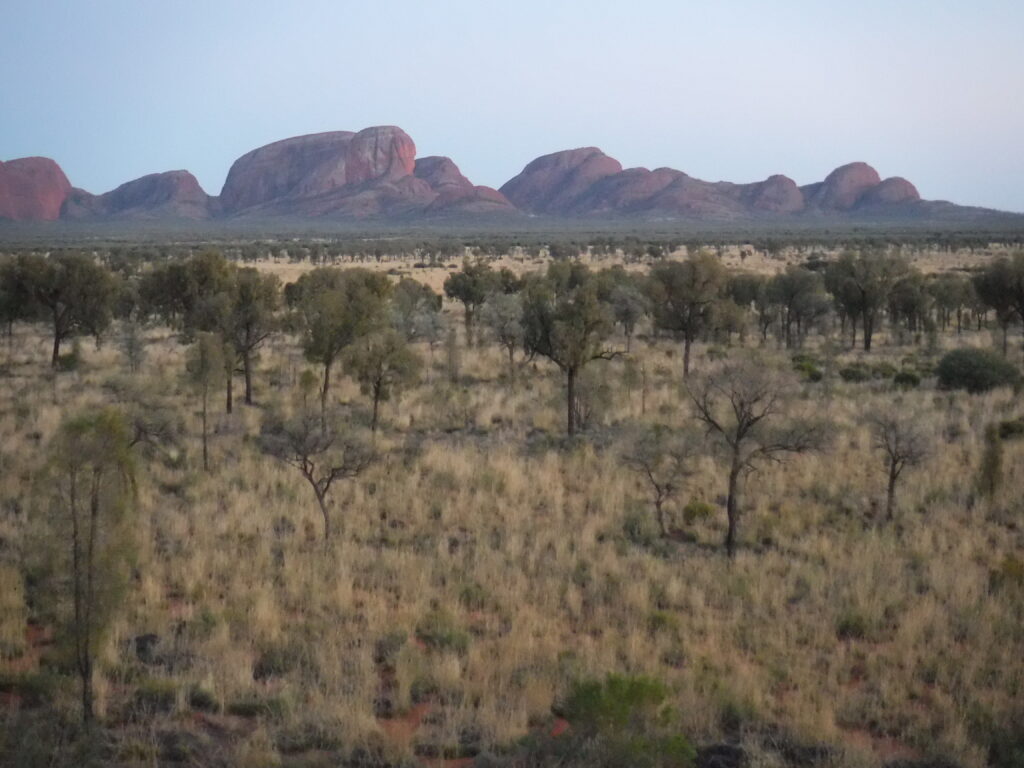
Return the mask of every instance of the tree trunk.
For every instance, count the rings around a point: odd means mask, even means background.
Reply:
[[[668,535],[667,526],[666,528],[663,506],[663,499],[659,497],[655,499],[655,508],[656,516],[662,538],[666,538]]]
[[[888,486],[887,490],[886,519],[891,521],[894,515],[895,495],[897,481],[899,473],[895,461],[890,461]]]
[[[684,354],[683,365],[684,363],[683,375],[684,379],[688,376],[690,369],[691,350],[692,342],[691,338],[687,335],[684,339]]]
[[[245,392],[244,395],[244,401],[246,405],[253,405],[252,388],[252,363],[250,351],[246,351],[243,355],[243,365]]]
[[[371,425],[371,430],[374,434],[377,430],[379,413],[379,404],[381,397],[381,389],[379,384],[375,384],[373,387],[373,403]]]
[[[203,467],[205,472],[209,472],[208,441],[208,387],[204,385],[202,400],[202,439]]]
[[[728,526],[725,542],[727,554],[730,558],[735,557],[736,542],[738,530],[739,512],[740,477],[741,467],[738,461],[738,456],[734,456],[728,480],[727,511]]]
[[[327,425],[327,406],[330,382],[331,362],[325,363],[323,381],[320,395],[321,415],[321,430],[326,433]]]
[[[515,381],[515,368],[514,357],[515,347],[510,345],[508,349],[509,379],[510,385],[514,385]]]
[[[54,334],[52,347],[51,366],[54,370],[58,367],[59,361],[61,341],[60,333],[55,331]]]
[[[567,378],[567,431],[570,438],[576,434],[576,370],[573,368],[568,368],[566,372]]]
[[[324,524],[324,542],[329,541],[331,534],[330,517],[325,494],[321,493],[314,483],[310,481],[314,488],[314,492],[316,496],[318,504],[322,513]]]
[[[233,411],[233,370],[228,370],[226,378],[226,403],[225,407],[226,413],[231,414]]]
[[[863,320],[863,348],[865,352],[870,352],[872,343],[873,331],[873,317],[871,317],[867,314],[865,314]]]

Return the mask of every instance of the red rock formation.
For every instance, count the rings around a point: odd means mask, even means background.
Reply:
[[[599,180],[622,171],[622,164],[593,147],[558,152],[540,157],[528,164],[523,171],[500,188],[500,192],[518,208],[535,213],[563,213],[581,208],[579,200]]]
[[[346,165],[346,184],[358,184],[377,179],[395,179],[412,174],[415,166],[416,147],[411,138],[401,129],[391,126],[364,129],[356,134],[349,145],[345,161]]]
[[[792,213],[800,211],[805,207],[804,195],[793,180],[783,175],[773,175],[764,181],[747,186],[742,195],[742,200],[754,210],[776,213]]]
[[[62,204],[71,190],[71,184],[57,163],[49,158],[29,157],[0,163],[0,219],[4,218],[18,221],[37,220],[54,220],[59,217]]]
[[[858,201],[858,207],[885,205],[892,205],[920,201],[920,196],[917,189],[912,183],[901,177],[891,177],[884,180],[879,184],[865,192]]]
[[[853,208],[863,194],[882,182],[876,170],[862,162],[855,162],[840,167],[831,172],[820,185],[812,185],[813,189],[807,195],[808,189],[804,190],[809,206],[828,211],[847,211]]]
[[[213,211],[212,201],[192,174],[186,171],[173,171],[148,175],[122,185],[110,192],[96,196],[75,188],[64,202],[61,217],[71,219],[106,218],[110,217],[148,219],[164,218],[173,219],[208,219]]]
[[[437,197],[428,206],[432,212],[464,212],[469,213],[514,212],[514,206],[499,192],[489,187],[473,185],[461,172],[450,158],[433,156],[417,159],[415,164],[414,175],[428,184]]]

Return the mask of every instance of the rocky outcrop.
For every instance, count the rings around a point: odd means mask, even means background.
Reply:
[[[857,203],[858,207],[894,205],[918,202],[921,198],[915,186],[910,182],[900,177],[892,177],[884,180],[877,185],[867,190],[862,194]]]
[[[747,185],[741,196],[742,201],[754,210],[775,213],[793,213],[803,210],[805,206],[804,194],[793,180],[783,175],[773,175],[763,182]]]
[[[58,164],[49,158],[39,157],[28,157],[0,163],[0,218],[17,221],[54,220],[58,218],[65,199],[71,191],[71,184]]]
[[[193,175],[186,171],[172,171],[148,175],[124,184],[109,192],[101,195],[94,195],[79,189],[72,190],[62,206],[61,217],[68,219],[103,219],[108,218],[131,219],[207,219],[216,211],[215,203],[203,190]]]
[[[518,208],[534,213],[562,214],[589,207],[581,204],[581,200],[596,182],[622,171],[622,164],[593,147],[589,147],[553,153],[540,157],[528,164],[521,173],[502,186],[499,191]]]
[[[857,203],[864,194],[881,183],[881,178],[875,169],[863,162],[855,162],[840,167],[831,172],[823,182],[805,187],[803,190],[809,206],[824,211],[848,211],[854,208]]]
[[[516,210],[497,190],[473,185],[449,158],[433,157],[415,160],[416,149],[412,139],[399,128],[387,126],[366,129],[357,133],[338,132],[299,137],[278,142],[253,151],[236,160],[230,171],[220,198],[225,214],[243,216],[328,216],[344,218],[391,217],[462,213],[508,213]]]
[[[474,185],[464,176],[452,160],[446,157],[432,156],[415,160],[414,176],[427,183],[436,197],[428,205],[429,210],[437,212],[494,213],[515,211],[514,207],[508,199],[498,191],[490,187]]]

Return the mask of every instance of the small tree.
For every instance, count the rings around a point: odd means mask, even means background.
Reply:
[[[130,431],[121,414],[116,409],[104,409],[66,420],[61,426],[51,445],[47,484],[51,494],[51,521],[55,539],[66,547],[67,557],[59,559],[70,591],[72,615],[69,625],[76,669],[80,679],[83,722],[90,724],[94,718],[92,681],[94,662],[104,634],[119,607],[121,594],[126,585],[130,560],[129,534],[135,487]]]
[[[130,373],[135,374],[139,372],[146,357],[146,342],[141,325],[132,318],[126,318],[122,323],[120,340],[120,346]]]
[[[386,329],[358,338],[346,351],[345,361],[350,373],[361,384],[361,390],[372,397],[372,413],[371,430],[375,432],[377,428],[380,402],[389,400],[394,391],[415,381],[423,364],[399,332],[390,329]]]
[[[661,537],[668,537],[670,532],[666,520],[666,506],[674,501],[682,489],[682,481],[694,472],[694,463],[699,454],[699,443],[688,434],[681,435],[660,425],[643,433],[635,439],[624,456],[625,463],[639,475],[650,492]]]
[[[489,295],[501,287],[498,274],[485,262],[471,262],[467,261],[460,272],[452,273],[444,282],[444,291],[446,296],[463,304],[465,327],[468,347],[473,345],[476,312],[484,303]]]
[[[278,413],[271,413],[261,427],[260,446],[265,453],[297,469],[309,484],[314,494],[323,518],[325,543],[330,539],[332,531],[329,497],[333,485],[338,481],[356,477],[368,468],[375,459],[374,450],[363,441],[342,432],[329,415],[325,422],[309,410],[303,409],[289,419]]]
[[[247,267],[236,270],[229,311],[226,317],[225,338],[229,341],[242,365],[245,391],[244,400],[247,405],[253,405],[252,373],[255,355],[271,334],[277,330],[278,324],[275,314],[279,299],[279,284],[277,276],[260,273],[256,268]]]
[[[553,269],[549,269],[549,277],[531,281],[523,290],[523,316],[524,344],[529,353],[543,356],[555,363],[565,373],[567,386],[567,431],[570,436],[576,435],[578,418],[576,390],[577,378],[585,365],[594,360],[611,359],[619,353],[609,349],[603,344],[612,331],[613,323],[609,310],[597,298],[596,285],[589,279],[587,270],[578,270],[578,274],[570,281],[562,281]]]
[[[289,303],[295,307],[297,324],[301,331],[303,349],[307,359],[324,367],[321,391],[321,415],[326,421],[332,369],[344,349],[357,338],[382,326],[385,321],[386,300],[390,290],[390,284],[386,276],[363,269],[342,270],[334,268],[319,268],[305,274],[289,290]]]
[[[48,318],[51,324],[53,342],[52,347],[51,366],[57,369],[62,343],[66,340],[84,334],[92,335],[97,341],[110,324],[117,291],[117,282],[110,272],[82,254],[68,253],[45,258],[34,255],[22,257],[18,263],[18,271],[26,291],[38,313]]]
[[[496,342],[505,352],[508,359],[509,381],[513,383],[515,376],[515,351],[523,344],[522,304],[518,296],[513,294],[495,293],[490,296],[483,306],[480,312],[482,324],[490,331]]]
[[[932,438],[923,427],[923,420],[919,414],[907,411],[904,407],[897,405],[870,415],[868,419],[871,428],[874,448],[884,455],[888,475],[886,503],[886,519],[893,520],[897,484],[903,472],[907,467],[919,464],[929,455]]]
[[[825,435],[822,425],[797,419],[779,426],[774,423],[784,418],[784,393],[795,390],[799,385],[792,377],[771,371],[755,361],[746,361],[741,363],[728,363],[717,372],[703,376],[687,388],[698,418],[725,451],[729,467],[726,508],[728,524],[725,545],[730,558],[734,555],[741,510],[740,500],[744,479],[766,461],[778,461],[786,453],[800,453],[821,448]]]
[[[225,374],[225,363],[224,344],[217,335],[210,333],[199,333],[195,342],[189,350],[186,359],[186,372],[190,385],[200,394],[201,408],[202,449],[204,471],[209,471],[208,430],[208,403],[211,390],[220,385],[221,379]]]
[[[650,288],[654,319],[657,326],[678,335],[683,341],[683,357],[684,377],[689,374],[692,344],[708,326],[713,316],[713,310],[726,285],[726,271],[716,258],[708,254],[701,253],[683,262],[671,262],[661,263],[652,268]]]

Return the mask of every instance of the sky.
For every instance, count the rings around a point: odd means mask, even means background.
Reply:
[[[885,176],[902,175],[915,183],[924,197],[1024,212],[1024,3],[1019,0],[616,0],[361,0],[0,0],[0,161],[37,154],[57,159],[74,185],[99,193],[147,173],[185,168],[193,172],[208,192],[217,195],[233,159],[265,143],[304,133],[398,124],[414,138],[420,155],[449,155],[473,182],[498,187],[539,155],[580,146],[597,146],[627,166],[674,167],[703,179],[749,182],[782,172],[803,184],[818,180],[840,164],[863,159]]]

